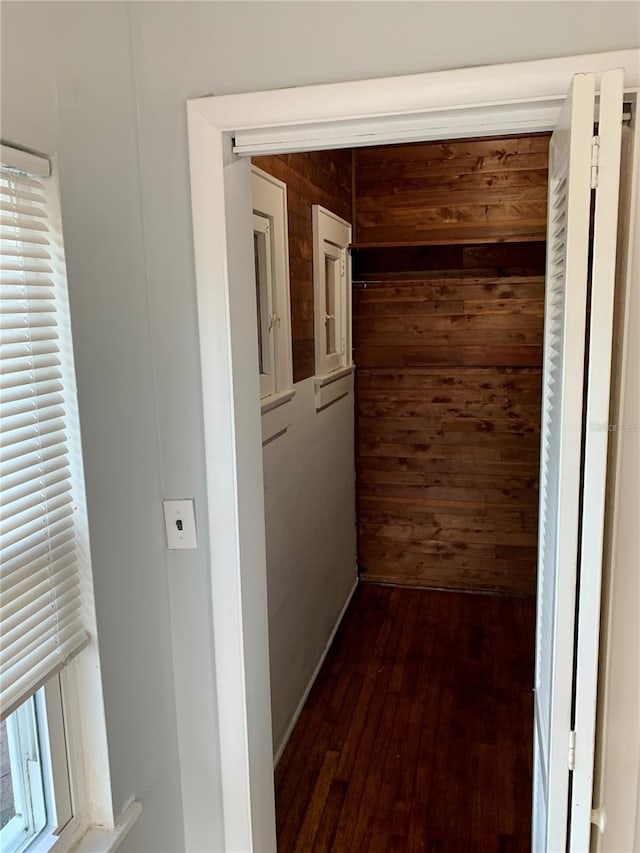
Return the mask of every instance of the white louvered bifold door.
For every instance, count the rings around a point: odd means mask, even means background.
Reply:
[[[543,392],[541,435],[538,577],[534,722],[533,830],[532,849],[537,853],[565,851],[567,825],[572,691],[582,435],[585,320],[587,289],[591,163],[595,94],[594,75],[576,75],[550,144]]]
[[[87,637],[82,618],[82,592],[77,561],[72,467],[69,454],[70,404],[75,407],[70,334],[57,195],[53,178],[32,176],[2,166],[0,173],[1,211],[0,452],[1,501],[0,512],[0,708],[3,719],[54,674],[83,645]]]
[[[595,196],[590,324],[588,339],[588,371],[584,447],[583,497],[577,617],[577,644],[574,705],[575,759],[571,792],[570,851],[588,851],[590,846],[595,729],[597,696],[601,582],[604,540],[604,521],[608,447],[613,325],[623,108],[623,71],[619,69],[603,73],[600,85],[598,137],[598,160]]]

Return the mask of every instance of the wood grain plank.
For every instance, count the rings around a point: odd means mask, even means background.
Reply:
[[[541,277],[467,277],[461,270],[456,277],[397,278],[392,275],[375,286],[354,293],[354,332],[357,369],[357,451],[359,559],[363,576],[395,583],[533,593],[535,584],[544,284]]]
[[[378,346],[365,344],[357,340],[354,351],[355,364],[364,368],[389,367],[419,367],[433,365],[447,365],[457,367],[471,367],[493,365],[497,367],[512,366],[535,367],[540,365],[542,358],[542,346],[525,345],[493,346],[451,346],[405,345],[388,348],[383,345]]]
[[[490,305],[502,300],[508,305],[512,299],[533,299],[540,300],[544,292],[544,278],[537,276],[511,276],[502,278],[467,274],[459,270],[455,275],[451,271],[447,276],[435,275],[415,279],[396,276],[376,281],[374,285],[358,288],[357,293],[357,301],[358,311],[371,303],[382,302],[400,304],[406,302],[437,302],[474,300]]]
[[[357,245],[432,242],[545,240],[546,227],[548,140],[546,136],[457,141],[449,143],[435,142],[361,149],[354,156],[354,179],[357,212],[354,241]]]
[[[388,248],[404,246],[432,246],[478,243],[538,242],[544,239],[546,232],[546,218],[541,214],[532,220],[515,219],[492,222],[476,222],[472,224],[463,222],[433,223],[426,223],[403,225],[384,223],[373,226],[358,225],[358,236],[353,246],[360,249],[369,247]]]
[[[307,851],[313,848],[314,844],[326,806],[328,802],[335,773],[340,754],[335,751],[327,750],[324,757],[316,782],[310,797],[310,806],[306,809],[303,821],[296,840],[296,849],[300,851]]]

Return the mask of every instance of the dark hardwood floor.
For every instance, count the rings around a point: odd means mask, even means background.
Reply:
[[[276,771],[276,798],[279,853],[294,851],[378,852],[425,851],[432,853],[514,853],[529,850],[532,747],[532,683],[535,607],[533,599],[441,592],[364,584],[359,587]]]

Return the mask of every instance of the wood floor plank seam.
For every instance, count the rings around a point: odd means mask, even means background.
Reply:
[[[529,850],[532,761],[531,757],[534,603],[530,598],[512,598],[362,584],[357,590],[276,771],[278,853],[389,853],[393,851],[452,853],[522,853]]]

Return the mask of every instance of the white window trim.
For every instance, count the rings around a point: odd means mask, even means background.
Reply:
[[[68,347],[61,365],[67,414],[69,462],[75,511],[74,518],[78,547],[78,568],[83,590],[83,622],[91,635],[87,644],[58,674],[64,719],[64,732],[72,811],[72,817],[58,835],[46,828],[28,847],[28,853],[65,853],[72,850],[102,853],[116,849],[141,812],[141,805],[131,796],[119,815],[115,816],[112,798],[110,768],[95,607],[93,579],[89,548],[89,532],[75,370],[72,347]],[[46,156],[4,143],[0,151],[2,162],[6,165],[54,182],[55,192],[49,208],[49,221],[53,230],[64,238],[61,216],[59,183],[56,156]],[[72,341],[69,303],[67,299],[56,305],[58,327],[67,329],[67,340]],[[60,274],[67,275],[62,257]],[[57,742],[53,747],[59,752],[61,745]],[[56,771],[53,767],[54,787]]]
[[[352,350],[352,309],[351,260],[348,248],[352,238],[352,228],[351,224],[326,208],[319,205],[312,205],[314,304],[316,410],[320,410],[348,393],[351,387],[350,375],[353,371]],[[338,351],[329,355],[326,351],[326,321],[327,317],[326,300],[326,256],[330,256],[341,267],[339,271],[340,281],[335,309],[335,333],[340,342]]]
[[[247,299],[240,282],[249,282],[246,234],[250,164],[232,156],[232,137],[241,129],[304,126],[311,131],[322,126],[344,127],[354,119],[377,118],[392,124],[394,116],[431,113],[443,116],[441,139],[452,131],[447,112],[473,110],[473,136],[497,133],[491,107],[502,104],[516,114],[520,104],[563,99],[574,74],[623,66],[627,90],[640,86],[639,51],[634,49],[379,79],[194,99],[188,102],[189,153],[200,345],[210,541],[209,557],[212,587],[212,619],[215,645],[225,843],[226,849],[259,850],[276,849],[271,736],[262,461],[258,404],[247,401],[235,389],[255,388],[255,351],[247,356],[246,339],[254,330],[255,318],[243,310]],[[352,125],[337,139],[337,148],[358,145]],[[326,144],[309,137],[298,150],[325,149]],[[558,114],[535,126],[539,130],[552,129]],[[376,145],[383,134],[372,134],[366,144]],[[236,496],[231,511],[228,495]]]
[[[286,431],[293,421],[292,400],[295,393],[293,381],[288,232],[287,191],[286,184],[256,166],[252,166],[252,182],[254,225],[256,215],[269,221],[267,236],[270,241],[270,249],[267,253],[271,263],[271,292],[269,296],[270,330],[274,337],[271,344],[273,381],[269,381],[270,377],[259,376],[261,385],[262,441],[266,443]]]

